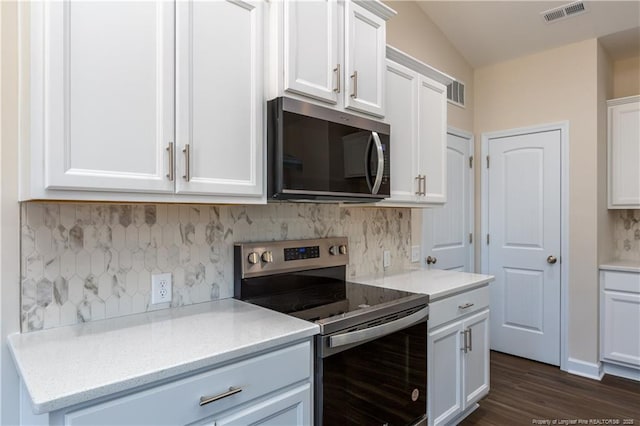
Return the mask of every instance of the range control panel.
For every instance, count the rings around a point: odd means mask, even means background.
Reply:
[[[348,243],[346,237],[333,237],[310,240],[294,240],[271,242],[236,244],[234,251],[234,263],[236,271],[240,273],[243,278],[299,270],[347,265],[349,260],[348,253]]]
[[[320,247],[317,245],[313,246],[300,247],[288,248],[284,248],[284,260],[287,261],[315,258],[320,257]]]

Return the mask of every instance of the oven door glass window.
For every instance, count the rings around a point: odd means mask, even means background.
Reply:
[[[321,362],[323,378],[322,395],[322,423],[326,426],[335,425],[411,425],[422,419],[426,415],[427,355],[427,327],[425,321],[408,328],[324,358]]]

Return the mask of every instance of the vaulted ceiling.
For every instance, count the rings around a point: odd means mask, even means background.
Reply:
[[[593,38],[599,38],[613,60],[634,56],[640,56],[640,1],[584,1],[586,12],[547,23],[540,13],[567,4],[571,2],[545,1],[429,1],[419,0],[418,4],[467,60],[472,67],[477,68],[567,44]]]

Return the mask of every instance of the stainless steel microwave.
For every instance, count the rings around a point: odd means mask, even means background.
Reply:
[[[267,134],[268,198],[274,200],[337,201],[368,202],[379,201],[390,196],[390,125],[289,98],[279,97],[268,102],[268,127]]]

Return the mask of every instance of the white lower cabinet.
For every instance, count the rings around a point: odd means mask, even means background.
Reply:
[[[311,341],[307,341],[236,362],[208,371],[122,396],[115,395],[108,401],[60,410],[49,415],[50,424],[77,425],[120,425],[124,424],[157,425],[195,424],[200,425],[242,425],[253,424],[276,425],[310,425],[312,421],[312,370]]]
[[[430,322],[428,338],[428,425],[456,424],[476,408],[476,403],[489,392],[489,288],[485,287],[456,295],[431,303],[430,308]]]
[[[600,339],[601,345],[600,356],[605,365],[605,372],[631,378],[640,381],[640,273],[634,272],[601,271],[600,283],[601,287]]]

